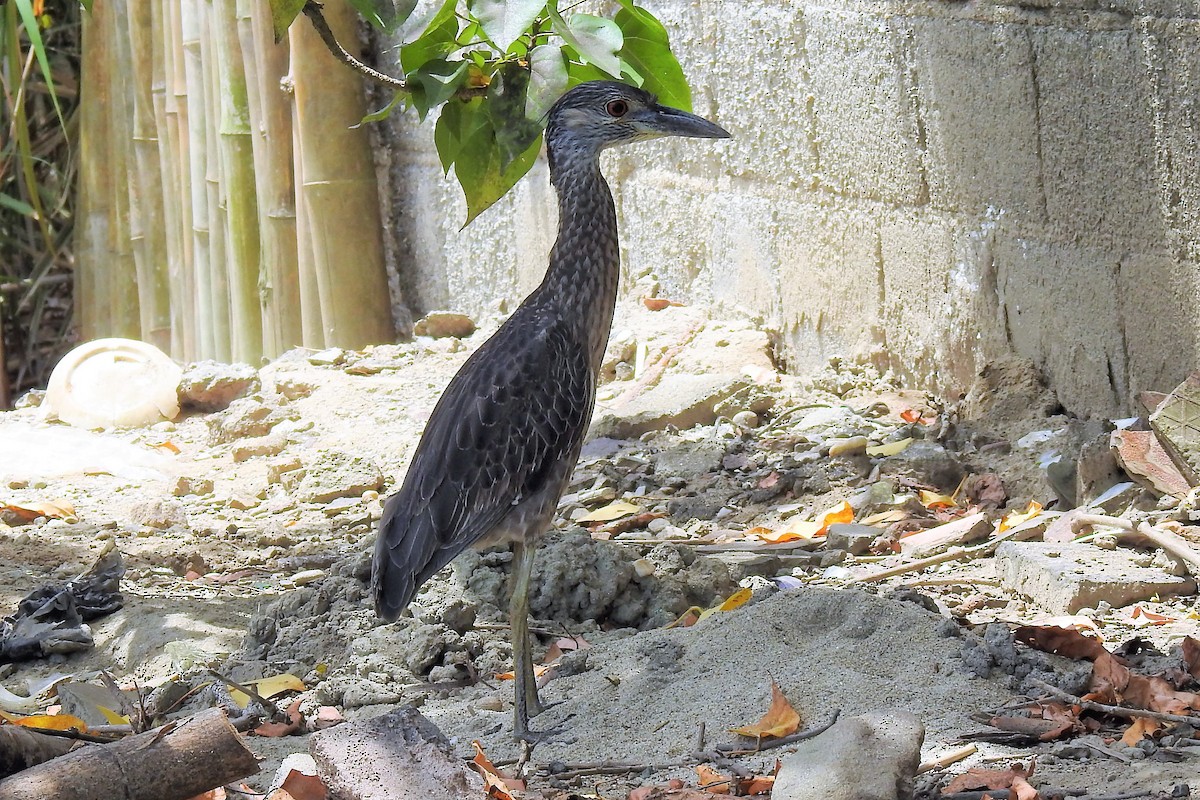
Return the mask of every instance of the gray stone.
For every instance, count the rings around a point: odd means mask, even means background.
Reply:
[[[267,435],[244,440],[234,445],[231,452],[232,457],[235,462],[242,462],[254,457],[278,455],[287,445],[288,441],[286,436],[278,431],[273,431]]]
[[[872,526],[853,523],[836,523],[829,526],[826,537],[827,546],[832,549],[843,550],[853,555],[859,555],[868,551],[872,543],[883,533],[883,529]]]
[[[256,397],[245,397],[233,401],[224,411],[214,415],[206,420],[209,428],[209,436],[211,444],[223,444],[246,438],[262,437],[270,433],[274,426],[285,419],[294,419],[298,417],[297,413],[291,410],[285,410]]]
[[[644,433],[672,426],[683,429],[714,422],[719,415],[731,415],[743,409],[763,413],[773,407],[774,397],[745,377],[735,374],[673,374],[664,377],[661,382],[643,393],[616,405],[599,409],[588,437],[634,438]]]
[[[130,521],[136,524],[160,529],[164,529],[176,526],[185,526],[187,522],[184,506],[178,501],[171,499],[155,499],[135,503],[130,507],[129,514]]]
[[[416,322],[413,329],[414,334],[439,338],[447,337],[462,338],[469,336],[475,332],[476,324],[470,317],[464,314],[444,311],[435,311],[429,313],[423,318]]]
[[[410,705],[367,721],[346,723],[313,734],[309,746],[320,776],[328,787],[330,800],[447,800],[475,797],[477,793],[453,747],[436,726]]]
[[[957,458],[943,447],[933,442],[916,441],[900,453],[884,458],[879,465],[881,475],[887,477],[904,477],[920,483],[929,484],[942,489],[951,490],[957,486],[966,473],[965,467]]]
[[[912,797],[914,777],[920,762],[920,750],[924,737],[924,726],[916,716],[906,711],[894,711],[844,718],[817,737],[800,743],[795,753],[784,758],[772,792],[772,800],[907,800]]]
[[[284,487],[299,501],[321,503],[344,497],[358,497],[368,490],[379,490],[383,484],[383,475],[375,463],[363,457],[337,450],[322,452],[319,461],[305,465],[305,469],[279,473],[279,478]]]
[[[1172,576],[1163,570],[1139,565],[1129,551],[1121,549],[1108,551],[1086,544],[1031,542],[1005,542],[997,549],[995,563],[1004,586],[1027,597],[1052,613],[1071,614],[1104,602],[1113,607],[1119,607],[1158,595],[1166,596],[1191,594],[1196,591],[1196,582],[1189,577]]]
[[[260,390],[261,386],[257,370],[249,364],[228,364],[207,360],[189,364],[185,369],[178,389],[179,401],[182,408],[210,412],[224,410],[236,399]]]

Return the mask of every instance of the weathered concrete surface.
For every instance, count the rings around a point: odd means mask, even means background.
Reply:
[[[1173,386],[1200,362],[1200,171],[1197,113],[1200,78],[1200,4],[1193,0],[1083,0],[1000,2],[754,0],[744,3],[655,0],[647,4],[664,21],[695,90],[694,109],[718,120],[735,135],[729,142],[660,141],[606,155],[622,226],[624,283],[653,274],[672,298],[742,312],[778,332],[783,356],[796,368],[813,367],[831,354],[865,354],[926,386],[963,390],[985,363],[1014,353],[1043,367],[1062,404],[1074,412],[1117,413],[1138,390]],[[395,262],[417,313],[441,307],[477,316],[513,305],[539,281],[552,240],[555,211],[543,160],[508,199],[459,234],[465,208],[453,179],[443,178],[432,145],[432,125],[396,117],[387,133]]]

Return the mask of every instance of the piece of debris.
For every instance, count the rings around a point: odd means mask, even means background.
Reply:
[[[182,409],[206,412],[221,411],[229,406],[234,400],[261,390],[261,383],[256,369],[247,363],[227,364],[208,360],[188,364],[184,367],[178,389],[179,402]]]
[[[477,326],[469,316],[460,313],[445,311],[433,311],[416,321],[413,327],[413,334],[421,336],[428,336],[434,338],[452,337],[461,339],[471,336],[475,331]]]

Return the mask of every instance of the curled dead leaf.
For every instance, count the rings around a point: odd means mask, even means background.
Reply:
[[[1070,658],[1094,660],[1108,654],[1098,638],[1086,635],[1074,627],[1042,626],[1020,626],[1014,632],[1014,639],[1036,649]]]
[[[770,707],[765,715],[757,722],[751,725],[730,729],[732,733],[752,738],[775,737],[781,737],[790,735],[798,730],[802,719],[799,714],[790,704],[776,683],[772,680],[771,684],[772,700]]]
[[[304,718],[299,709],[302,701],[297,697],[286,710],[286,722],[263,722],[250,732],[254,735],[274,738],[303,733]]]
[[[695,767],[698,781],[698,788],[714,794],[730,794],[733,779],[726,776],[709,766],[701,763]]]
[[[477,754],[472,759],[475,770],[483,777],[488,798],[496,800],[514,800],[511,792],[524,790],[526,786],[524,781],[516,778],[509,777],[498,769],[486,756],[478,739],[472,742]]]

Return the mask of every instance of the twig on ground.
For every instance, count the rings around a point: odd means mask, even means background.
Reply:
[[[851,579],[850,583],[866,583],[879,581],[894,576],[922,570],[928,567],[954,560],[966,560],[991,555],[1000,544],[1025,532],[1017,529],[1012,529],[981,544],[968,547],[954,547],[942,553],[912,562]]]
[[[1179,715],[1142,709],[1129,708],[1100,703],[1086,700],[1066,692],[1051,684],[1034,678],[1028,678],[1030,682],[1052,695],[1084,709],[1127,718],[1136,718],[1140,717],[1175,723],[1185,723],[1193,726],[1200,727],[1200,715]]]
[[[1073,519],[1071,527],[1072,531],[1077,533],[1081,528],[1101,526],[1117,528],[1122,532],[1116,537],[1123,542],[1136,544],[1147,542],[1187,564],[1191,573],[1200,576],[1200,554],[1187,541],[1177,534],[1160,526],[1153,526],[1146,522],[1136,522],[1124,518],[1098,514],[1081,514]]]
[[[286,719],[286,715],[271,701],[261,695],[254,689],[236,682],[216,671],[210,668],[207,672],[222,681],[227,685],[242,692],[263,707],[271,716],[273,720],[278,721]]]
[[[830,717],[822,723],[799,732],[783,737],[757,742],[753,749],[748,749],[739,744],[731,744],[719,745],[714,749],[723,756],[752,755],[764,750],[773,749],[815,737],[819,735],[834,725],[840,716],[840,708],[831,713]]]
[[[698,725],[695,750],[698,751],[702,751],[705,749],[706,729],[705,731],[706,725],[705,721],[701,720]]]
[[[972,743],[951,751],[935,759],[920,764],[917,770],[917,774],[919,774],[936,769],[940,769],[962,760],[977,752],[978,748],[976,744]]]

